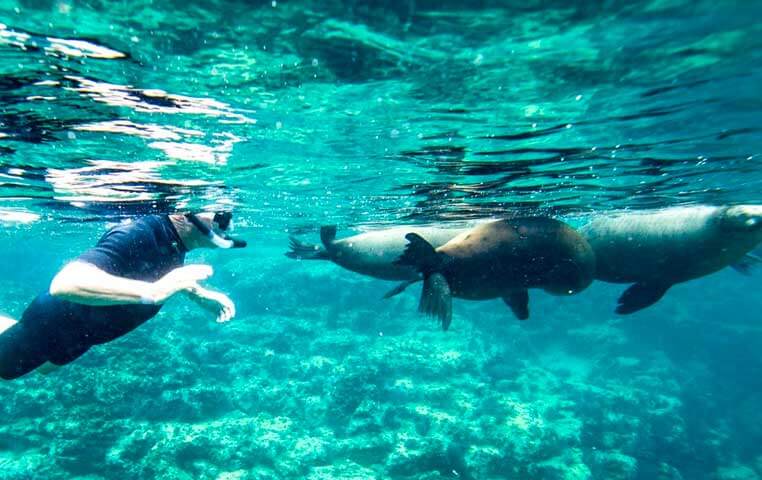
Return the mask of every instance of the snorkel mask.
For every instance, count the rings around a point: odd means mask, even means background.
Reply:
[[[233,248],[242,248],[247,246],[247,242],[243,240],[230,237],[225,232],[231,228],[232,216],[232,212],[216,212],[213,218],[213,223],[216,223],[223,235],[216,232],[214,228],[211,228],[192,213],[185,213],[186,219],[190,222],[217,247],[226,249]]]

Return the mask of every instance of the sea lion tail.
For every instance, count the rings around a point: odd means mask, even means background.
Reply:
[[[295,259],[316,260],[329,260],[330,256],[325,248],[319,245],[313,244],[308,244],[301,241],[295,237],[291,236],[289,237],[291,250],[285,253],[287,257]]]
[[[422,292],[419,307],[420,312],[437,317],[441,322],[443,330],[448,330],[452,319],[452,294],[448,283],[441,271],[445,264],[446,256],[437,252],[432,245],[419,235],[409,232],[405,237],[409,242],[404,252],[395,263],[414,267],[422,273],[424,277]]]

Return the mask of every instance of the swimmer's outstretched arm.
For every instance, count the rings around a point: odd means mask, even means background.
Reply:
[[[75,261],[65,266],[52,280],[49,290],[51,295],[73,302],[93,306],[101,306],[125,304],[162,304],[174,295],[183,291],[191,292],[199,283],[212,275],[212,267],[205,265],[188,265],[174,269],[155,282],[148,282],[129,279],[112,275],[91,264],[79,261]]]
[[[190,299],[203,308],[216,314],[218,323],[223,323],[232,319],[236,313],[235,304],[225,294],[213,291],[198,285],[194,287],[187,289],[185,293],[189,295]]]

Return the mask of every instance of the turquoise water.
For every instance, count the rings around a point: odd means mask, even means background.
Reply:
[[[17,317],[66,262],[93,244],[106,227],[128,216],[194,208],[233,207],[239,220],[236,233],[251,242],[247,250],[192,252],[187,259],[216,266],[210,283],[236,300],[238,317],[224,325],[179,299],[140,328],[48,376],[36,374],[0,384],[0,479],[360,479],[757,479],[762,477],[760,273],[745,277],[729,270],[674,287],[660,303],[630,317],[612,313],[623,287],[597,282],[579,295],[558,298],[532,290],[532,319],[518,323],[501,302],[455,302],[453,326],[446,333],[417,313],[418,287],[388,301],[380,298],[393,284],[353,274],[327,262],[299,262],[285,258],[290,233],[315,242],[319,225],[338,224],[340,236],[380,226],[491,217],[513,212],[552,214],[573,223],[607,210],[696,204],[761,203],[762,1],[555,1],[193,2],[27,0],[0,2],[0,260],[4,264],[0,314]]]

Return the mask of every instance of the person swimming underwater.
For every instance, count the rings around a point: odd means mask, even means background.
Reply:
[[[217,322],[229,321],[235,314],[235,305],[226,295],[205,288],[199,283],[214,274],[211,265],[184,265],[186,252],[198,248],[243,248],[247,242],[229,237],[226,232],[231,228],[232,212],[208,212],[196,214],[149,215],[113,228],[101,237],[96,246],[86,251],[56,274],[47,290],[38,295],[26,309],[19,321],[0,316],[0,378],[11,380],[22,376],[44,365],[62,366],[76,360],[93,346],[109,342],[128,333],[157,314],[167,300],[179,293],[186,293],[194,301],[218,314]]]

